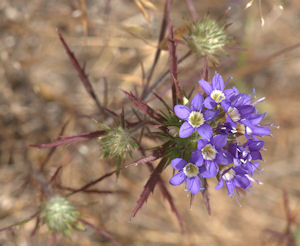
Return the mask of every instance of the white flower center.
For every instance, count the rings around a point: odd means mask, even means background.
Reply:
[[[190,114],[188,121],[190,124],[191,125],[195,128],[196,127],[198,127],[204,124],[204,118],[202,113],[194,111],[193,110]]]
[[[217,152],[215,148],[215,147],[210,144],[207,144],[206,147],[205,145],[201,151],[204,159],[207,160],[214,160],[216,157]]]
[[[225,97],[224,93],[220,90],[214,90],[210,93],[212,94],[210,95],[213,100],[217,103],[220,103],[223,99],[224,101]]]
[[[239,121],[241,118],[240,114],[237,108],[233,107],[229,107],[228,110],[228,112],[227,112],[231,119],[235,122]]]
[[[225,181],[229,181],[233,179],[236,173],[235,172],[233,169],[231,169],[225,173],[222,177]]]
[[[197,176],[199,172],[199,170],[198,166],[194,165],[196,164],[188,163],[183,169],[183,171],[186,176],[190,178],[193,177]]]

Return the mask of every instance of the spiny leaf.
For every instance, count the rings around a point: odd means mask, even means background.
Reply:
[[[153,92],[153,93],[159,100],[160,101],[161,101],[169,113],[170,112],[172,111],[168,104],[167,104],[163,98],[159,96],[156,92]]]
[[[145,157],[143,157],[143,158],[139,160],[129,164],[124,167],[126,168],[133,166],[136,166],[140,164],[142,164],[156,160],[161,157],[163,153],[162,150],[163,149],[158,149],[154,151],[153,151],[152,155]]]
[[[38,211],[26,219],[23,220],[15,223],[11,225],[4,228],[2,228],[1,227],[0,232],[6,231],[10,231],[14,229],[16,228],[14,227],[21,226],[27,223],[36,217],[40,214],[40,211]]]
[[[152,91],[160,84],[161,84],[169,73],[169,70],[168,70],[164,72],[157,78],[157,79],[149,88],[146,92],[146,93],[141,97],[144,101]],[[192,51],[190,50],[178,60],[178,64],[182,63],[185,60],[192,54]]]
[[[135,105],[136,107],[149,116],[159,122],[162,123],[166,120],[163,116],[155,111],[146,103],[140,99],[136,97],[130,92],[130,93],[126,91],[122,90],[129,98]]]
[[[114,174],[115,172],[116,174],[116,170],[105,174],[97,179],[93,181],[92,181],[78,189],[74,190],[69,194],[66,196],[70,196],[76,193],[81,192],[86,190],[90,187],[100,182],[106,178],[107,178]]]
[[[81,142],[94,138],[98,137],[106,133],[106,131],[94,131],[96,132],[83,133],[78,135],[72,136],[61,136],[59,140],[45,144],[37,145],[28,145],[31,147],[42,149],[46,148],[50,148],[68,144],[73,144]]]
[[[105,237],[109,239],[113,244],[117,246],[121,246],[113,237],[113,236],[103,229],[97,226],[96,226],[85,220],[80,218],[80,219],[77,220],[81,222],[85,225],[90,227],[101,234]]]
[[[38,215],[36,219],[35,225],[33,229],[30,234],[30,239],[31,241],[34,236],[35,236],[37,231],[38,231],[40,223],[40,218],[41,220],[40,215]]]
[[[176,50],[176,46],[174,38],[174,34],[172,21],[170,21],[169,36],[168,35],[169,40],[168,45],[170,59],[169,64],[170,73],[171,77],[172,90],[172,94],[173,106],[174,106],[178,103],[182,104],[183,99],[181,91],[177,78],[177,72],[178,74],[177,67],[177,61]]]
[[[137,213],[141,208],[147,200],[151,192],[152,193],[154,190],[155,186],[159,180],[160,174],[162,171],[165,165],[166,161],[165,159],[162,159],[158,165],[154,170],[151,175],[144,187],[144,189],[140,196],[140,197],[137,202],[137,204],[132,213],[131,218],[132,219]]]
[[[171,210],[175,215],[179,223],[182,234],[184,232],[183,223],[183,222],[179,213],[175,205],[173,198],[166,187],[164,182],[161,177],[159,177],[158,182],[159,187],[161,192],[163,196],[168,202],[170,206]],[[147,163],[148,168],[153,172],[154,170],[154,168],[152,164],[151,163]]]
[[[148,89],[150,81],[152,77],[153,73],[155,69],[160,56],[161,50],[161,49],[160,45],[159,45],[164,38],[165,34],[168,24],[170,8],[171,4],[171,0],[166,0],[165,3],[164,10],[164,14],[161,25],[158,43],[158,47],[156,51],[154,60],[148,76],[147,79],[146,84],[143,90],[142,97],[143,98]]]
[[[85,72],[85,67],[81,67],[76,57],[67,44],[59,30],[57,30],[58,35],[65,49],[65,50],[71,61],[73,66],[76,70],[81,81],[89,95],[90,95],[95,102],[100,112],[104,112],[104,110],[101,105],[95,92],[89,79],[87,74]]]
[[[42,163],[40,167],[40,170],[43,171],[45,167],[53,155],[56,149],[57,148],[53,148],[51,149],[50,149],[46,157]],[[58,136],[61,136],[64,132],[69,122],[69,120],[65,122],[62,127],[60,131]]]
[[[89,189],[81,191],[85,193],[102,194],[110,194],[117,193],[121,193],[124,191],[112,190],[106,190],[92,189]],[[73,188],[60,185],[57,185],[57,188],[61,190],[70,191],[75,191],[77,190]]]

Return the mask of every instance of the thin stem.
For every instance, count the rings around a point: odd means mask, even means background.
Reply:
[[[141,100],[145,100],[154,89],[162,82],[163,82],[163,81],[169,73],[169,68],[168,70],[161,74],[161,75],[153,84],[145,93],[144,96],[142,96]],[[192,54],[191,50],[190,52],[189,50],[185,55],[178,60],[178,64],[180,64],[182,62]]]
[[[87,226],[91,227],[93,229],[101,234],[107,238],[114,244],[118,246],[120,246],[120,245],[113,237],[113,236],[106,231],[99,227],[95,225],[94,225],[87,221],[83,219],[77,219],[81,222]]]

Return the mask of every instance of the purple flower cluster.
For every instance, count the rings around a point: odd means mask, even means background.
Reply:
[[[205,98],[199,93],[195,95],[191,102],[190,107],[183,105],[176,105],[174,108],[175,115],[183,121],[179,131],[179,137],[197,143],[189,161],[187,161],[179,157],[171,161],[172,167],[178,171],[170,180],[170,184],[175,185],[179,185],[185,182],[186,191],[196,194],[203,189],[202,182],[203,178],[216,177],[219,181],[215,188],[219,189],[226,185],[228,191],[228,195],[231,197],[240,189],[246,190],[252,186],[253,176],[258,169],[259,163],[262,159],[261,151],[264,146],[264,142],[260,138],[271,134],[270,125],[262,125],[261,121],[267,114],[259,114],[255,106],[258,103],[264,101],[264,98],[252,103],[251,95],[240,93],[237,88],[224,89],[226,86],[222,78],[219,74],[215,74],[212,80],[212,84],[204,80],[200,80],[199,84],[205,93]],[[188,144],[185,146],[192,146]]]

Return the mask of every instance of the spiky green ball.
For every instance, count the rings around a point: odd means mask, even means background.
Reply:
[[[215,55],[219,52],[224,52],[224,48],[228,41],[225,31],[225,26],[220,26],[215,20],[208,17],[205,18],[189,27],[189,31],[188,36],[186,40],[191,49],[197,53],[201,55]]]
[[[129,132],[118,125],[117,127],[111,128],[106,127],[105,132],[106,130],[107,134],[101,137],[99,137],[99,140],[102,145],[103,155],[102,153],[102,158],[109,157],[120,157],[125,158],[126,154],[131,154],[132,150],[136,147],[136,144],[131,137]]]
[[[65,233],[63,234],[69,235],[71,230],[76,227],[77,229],[78,219],[80,215],[76,208],[67,200],[64,197],[56,196],[47,201],[43,210],[43,221],[48,227],[51,231],[60,232]]]

